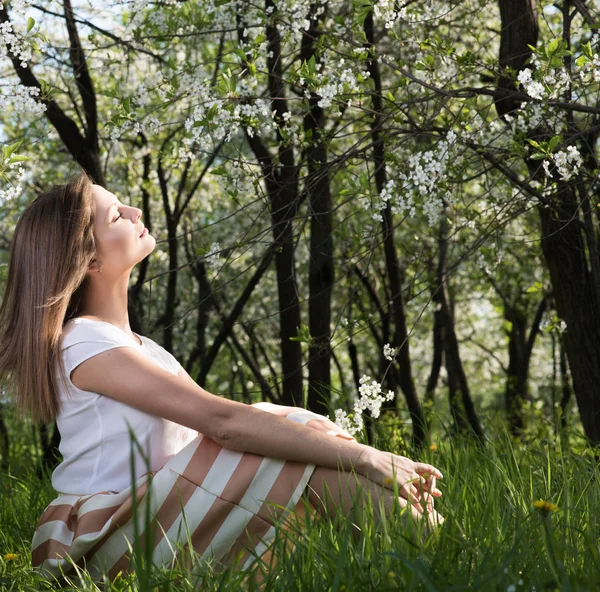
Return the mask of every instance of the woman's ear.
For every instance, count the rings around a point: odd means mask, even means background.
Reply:
[[[100,265],[97,259],[93,259],[91,263],[88,266],[88,270],[86,270],[90,273],[100,273],[102,270]]]

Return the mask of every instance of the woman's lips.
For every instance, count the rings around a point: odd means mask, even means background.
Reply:
[[[148,231],[146,227],[144,227],[144,228],[141,234],[140,233],[140,238],[148,233]]]

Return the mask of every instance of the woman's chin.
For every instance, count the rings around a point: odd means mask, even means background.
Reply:
[[[156,246],[156,240],[150,235],[143,237],[142,239],[147,243],[142,251],[143,255],[138,262],[144,259],[153,252]]]

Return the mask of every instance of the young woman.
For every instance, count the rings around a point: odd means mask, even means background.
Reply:
[[[371,496],[375,507],[389,516],[397,510],[411,521],[436,525],[442,520],[433,507],[433,496],[441,495],[435,481],[442,476],[436,467],[360,444],[325,417],[301,409],[263,403],[247,405],[213,395],[197,385],[173,357],[151,339],[131,332],[127,309],[128,284],[133,267],[153,251],[156,242],[141,222],[141,211],[122,202],[83,173],[69,183],[53,187],[29,204],[18,222],[12,242],[7,285],[0,311],[0,376],[11,380],[20,410],[29,413],[34,421],[58,422],[63,460],[51,476],[57,495],[41,516],[32,542],[32,563],[47,579],[70,571],[74,564],[87,568],[94,578],[131,570],[128,542],[133,544],[135,525],[150,511],[150,532],[141,532],[141,540],[152,536],[153,564],[171,565],[181,545],[191,544],[200,555],[247,568],[268,546],[281,519],[307,499],[316,512],[332,517],[338,511],[350,516],[355,496]]]

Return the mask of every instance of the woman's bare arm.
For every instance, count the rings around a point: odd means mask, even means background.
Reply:
[[[153,415],[162,417],[197,431],[225,447],[235,450],[245,451],[275,458],[311,463],[330,468],[357,469],[371,448],[356,442],[337,438],[243,403],[236,402],[210,393],[202,388],[183,370],[176,376],[156,365],[134,348],[122,347],[112,349],[89,358],[72,371],[71,380],[77,388],[107,396]]]
[[[98,354],[80,364],[71,374],[72,383],[80,389],[104,395],[146,412],[169,420],[197,431],[229,449],[250,452],[275,458],[309,463],[333,469],[354,470],[385,486],[392,488],[395,481],[403,489],[408,499],[420,497],[416,487],[406,483],[422,478],[423,473],[442,475],[433,466],[420,463],[352,441],[341,439],[248,405],[213,395],[199,386],[183,370],[177,377],[149,360],[138,350],[128,347],[120,347]]]

